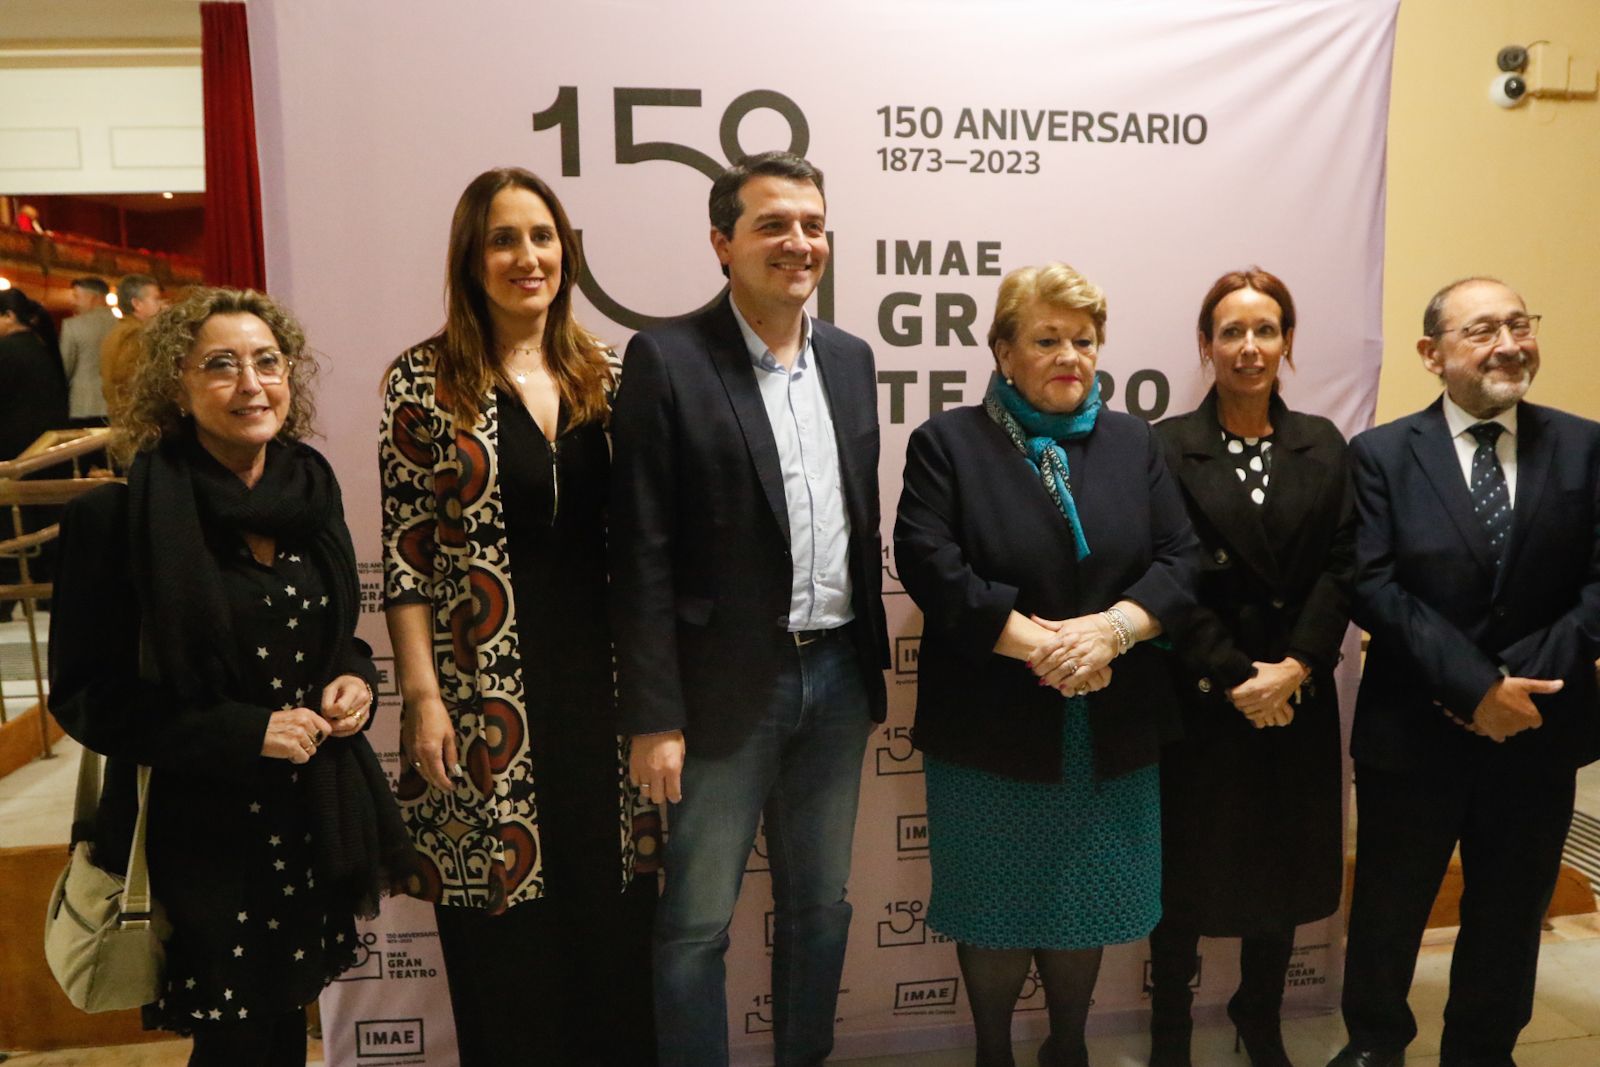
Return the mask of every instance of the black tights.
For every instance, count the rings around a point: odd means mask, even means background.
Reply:
[[[978,1067],[1013,1067],[1011,1030],[1014,1008],[1031,963],[1036,962],[1046,998],[1052,1043],[1071,1060],[1082,1055],[1085,1025],[1104,950],[1100,947],[1072,950],[1016,949],[986,949],[958,942],[957,953],[976,1030]]]

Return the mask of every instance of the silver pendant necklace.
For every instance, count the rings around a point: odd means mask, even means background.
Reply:
[[[536,358],[542,359],[542,348],[538,346],[516,346],[507,350],[507,361],[519,355],[526,355],[530,354]],[[511,369],[512,376],[519,386],[526,384],[527,379],[532,369],[519,372]]]

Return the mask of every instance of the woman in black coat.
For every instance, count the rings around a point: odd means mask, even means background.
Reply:
[[[50,643],[50,709],[72,737],[108,757],[92,851],[96,865],[119,872],[130,855],[138,766],[150,766],[146,851],[152,894],[170,921],[163,989],[145,1011],[146,1025],[194,1035],[191,1067],[296,1067],[306,1061],[305,1005],[356,959],[355,915],[375,916],[380,894],[409,876],[412,854],[394,799],[365,735],[377,676],[369,648],[354,635],[360,602],[355,557],[334,474],[323,457],[300,440],[310,430],[312,362],[295,319],[261,293],[201,288],[151,322],[139,363],[114,425],[120,452],[133,454],[127,483],[102,486],[74,500],[65,511]]]
[[[1163,919],[1152,935],[1152,1067],[1189,1065],[1191,990],[1199,936],[1241,937],[1241,983],[1227,1008],[1255,1066],[1289,1064],[1280,1038],[1279,1015],[1295,927],[1336,910],[1342,885],[1340,728],[1333,671],[1348,624],[1353,558],[1354,514],[1342,436],[1327,419],[1290,411],[1276,393],[1279,363],[1291,360],[1296,315],[1288,288],[1273,274],[1254,268],[1218,278],[1203,302],[1198,322],[1201,359],[1215,371],[1216,385],[1194,412],[1162,422],[1157,429],[1203,548],[1198,608],[1180,640],[1184,737],[1162,752]]]

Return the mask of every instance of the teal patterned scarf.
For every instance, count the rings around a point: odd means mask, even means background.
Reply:
[[[1003,429],[1016,447],[1039,474],[1045,489],[1067,521],[1072,533],[1078,561],[1086,558],[1090,552],[1071,490],[1067,455],[1060,442],[1082,439],[1092,431],[1101,409],[1101,392],[1097,376],[1086,398],[1074,411],[1062,414],[1043,414],[1030,405],[1015,388],[995,373],[991,377],[983,405],[988,416]]]

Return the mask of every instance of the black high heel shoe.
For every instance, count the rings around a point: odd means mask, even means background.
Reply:
[[[1252,1018],[1243,1014],[1231,998],[1227,1006],[1228,1017],[1235,1025],[1236,1037],[1234,1050],[1237,1054],[1242,1046],[1253,1067],[1295,1067],[1289,1058],[1282,1040],[1280,1020],[1275,1014],[1270,1018]]]
[[[1067,1049],[1052,1036],[1046,1039],[1039,1049],[1037,1056],[1039,1067],[1090,1067],[1086,1043],[1079,1042],[1075,1049]]]

